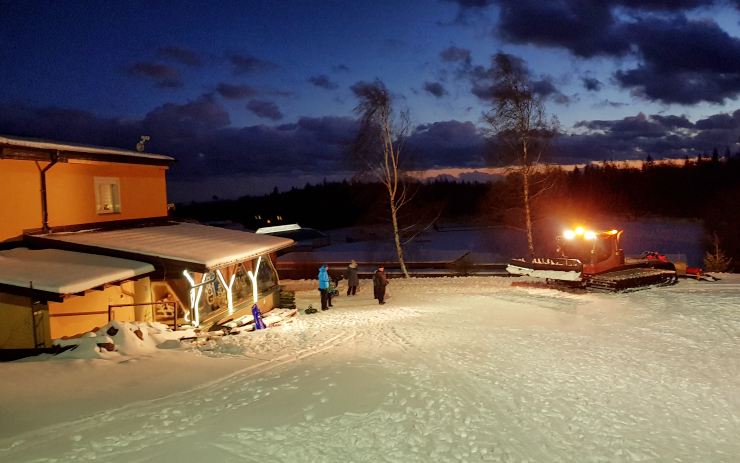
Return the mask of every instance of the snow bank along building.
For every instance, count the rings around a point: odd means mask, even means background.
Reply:
[[[263,313],[276,306],[279,300],[278,276],[273,265],[275,252],[291,245],[290,239],[169,220],[165,174],[175,159],[168,156],[141,152],[0,136],[0,244],[0,349],[24,349],[50,346],[52,339],[82,334],[105,324],[112,319],[123,321],[159,321],[175,326],[185,324],[204,328],[250,313],[255,302]]]

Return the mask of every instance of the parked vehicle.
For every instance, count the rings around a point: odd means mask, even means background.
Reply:
[[[556,239],[557,244],[556,257],[537,257],[530,259],[512,259],[507,267],[508,273],[546,279],[549,284],[560,286],[588,288],[616,291],[639,289],[652,286],[674,284],[678,276],[676,265],[659,252],[649,252],[638,258],[626,258],[619,242],[624,231],[615,229],[604,231],[589,231],[580,226],[572,230],[567,230]]]

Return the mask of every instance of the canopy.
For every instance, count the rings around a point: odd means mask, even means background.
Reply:
[[[181,223],[171,222],[165,225],[159,225],[109,230],[93,230],[64,233],[51,233],[34,237],[50,244],[54,242],[71,245],[76,249],[105,254],[107,250],[117,251],[118,255],[153,262],[163,259],[190,267],[197,271],[215,268],[248,260],[285,248],[293,244],[293,240],[277,237],[190,223]]]
[[[110,283],[122,281],[150,273],[156,269],[150,264],[126,259],[54,249],[33,250],[26,248],[16,248],[0,252],[0,284],[20,288],[28,288],[32,286],[34,290],[62,295],[80,293]]]

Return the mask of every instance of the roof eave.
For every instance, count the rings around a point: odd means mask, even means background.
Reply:
[[[160,166],[168,167],[175,162],[174,158],[161,155],[155,156],[138,155],[135,153],[128,154],[124,151],[118,152],[97,152],[95,153],[76,150],[74,146],[63,146],[51,148],[32,147],[19,145],[0,141],[0,159],[9,159],[39,161],[46,161],[50,162],[55,157],[62,162],[70,160],[77,160],[118,163]]]

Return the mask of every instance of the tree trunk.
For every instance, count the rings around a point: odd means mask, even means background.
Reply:
[[[397,213],[394,198],[390,197],[390,201],[394,240],[399,263],[402,272],[405,278],[410,278],[406,267],[403,251],[400,239],[400,234],[398,226],[397,217]]]
[[[532,225],[529,188],[529,175],[530,171],[528,151],[528,141],[525,137],[522,141],[522,164],[523,188],[522,195],[525,212],[525,224],[527,236],[528,251],[530,259],[534,257],[534,247]]]
[[[531,213],[529,191],[529,173],[527,168],[522,170],[523,178],[523,198],[525,213],[525,224],[527,236],[528,251],[530,258],[534,258],[534,250],[533,235]]]

